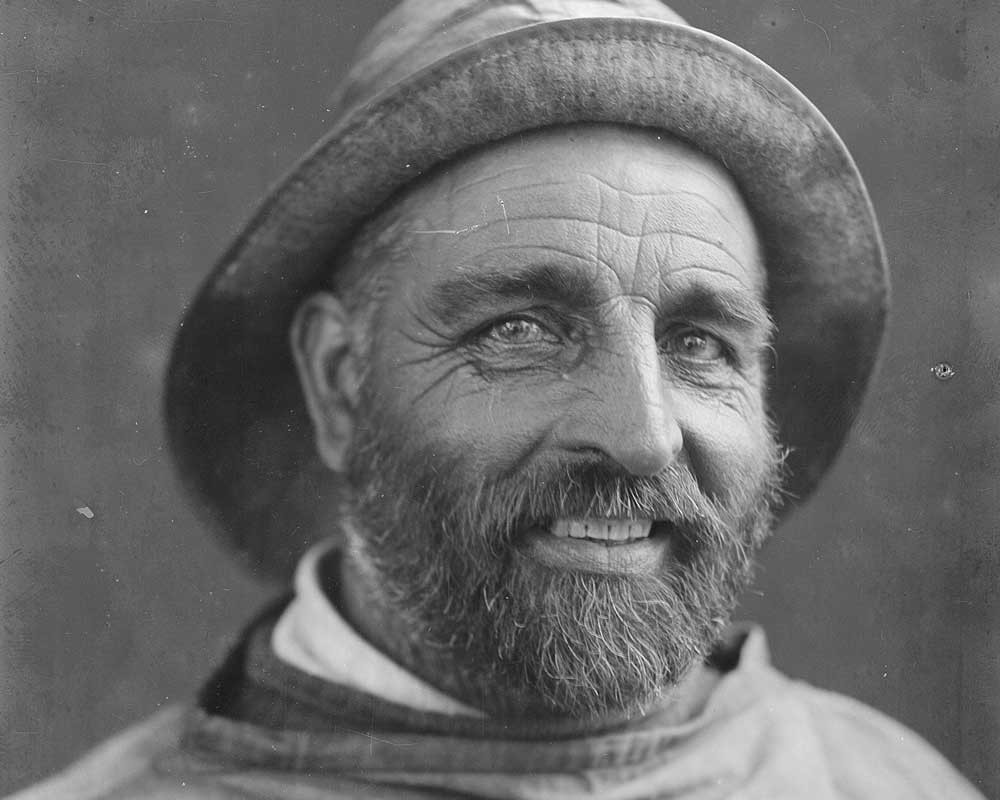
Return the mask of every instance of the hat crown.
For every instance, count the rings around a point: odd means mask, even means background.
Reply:
[[[369,102],[381,92],[422,69],[470,45],[522,28],[538,24],[585,18],[654,19],[659,21],[687,25],[683,18],[658,0],[405,0],[382,19],[359,46],[351,69],[332,100],[340,106],[342,116]]]

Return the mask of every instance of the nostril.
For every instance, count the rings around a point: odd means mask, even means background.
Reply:
[[[588,431],[576,430],[575,441],[562,440],[561,449],[581,459],[612,462],[625,473],[639,477],[651,477],[667,469],[678,457],[682,447],[681,431],[675,422],[655,432],[641,432],[637,426],[614,430]]]
[[[609,454],[600,448],[595,446],[590,446],[585,445],[572,448],[572,453],[589,461],[592,460],[596,462],[608,460]]]

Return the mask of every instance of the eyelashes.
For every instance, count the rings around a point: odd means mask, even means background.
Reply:
[[[497,317],[475,328],[461,339],[460,349],[464,350],[475,367],[484,374],[553,369],[565,374],[598,353],[602,336],[586,319],[570,320],[545,308],[529,313],[521,311]],[[656,347],[666,371],[704,385],[738,372],[741,361],[732,345],[725,337],[706,327],[688,322],[674,322],[656,338]]]

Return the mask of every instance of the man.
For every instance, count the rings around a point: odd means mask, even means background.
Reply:
[[[852,701],[791,682],[769,667],[762,631],[726,627],[757,550],[781,513],[813,489],[847,432],[875,357],[884,314],[887,281],[877,224],[853,162],[825,119],[781,77],[734,45],[687,26],[659,2],[426,2],[405,2],[375,30],[344,85],[341,121],[276,190],[212,274],[181,326],[168,379],[168,427],[181,471],[241,550],[278,573],[297,561],[294,596],[262,613],[191,709],[168,709],[25,797],[848,797],[974,797],[974,790],[913,733]]]

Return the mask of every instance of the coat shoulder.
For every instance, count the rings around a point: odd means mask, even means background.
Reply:
[[[192,794],[183,781],[175,781],[161,774],[155,766],[158,762],[179,752],[179,745],[188,709],[179,705],[164,708],[147,719],[124,730],[101,744],[61,772],[11,796],[8,800],[152,800],[171,800],[175,798],[196,796],[211,800],[230,800],[231,795],[216,792]]]
[[[827,757],[835,782],[845,797],[874,796],[915,800],[947,797],[956,800],[982,800],[982,796],[947,759],[918,734],[886,715],[854,699],[797,682],[792,682],[792,690],[799,700]]]

